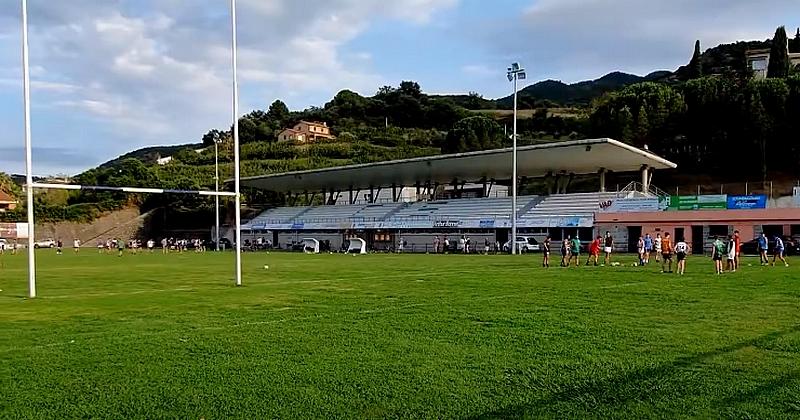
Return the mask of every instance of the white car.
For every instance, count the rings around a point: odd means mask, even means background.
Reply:
[[[517,248],[521,253],[530,252],[536,252],[540,251],[540,246],[536,239],[532,237],[524,236],[517,236],[515,243]],[[511,252],[511,242],[510,240],[503,245],[503,252]]]
[[[42,240],[34,242],[34,248],[55,248],[56,246],[56,242],[52,239],[45,239],[47,240]]]

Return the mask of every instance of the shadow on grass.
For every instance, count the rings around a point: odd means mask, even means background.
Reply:
[[[564,403],[573,403],[575,408],[586,410],[587,414],[600,407],[620,404],[630,401],[642,401],[652,399],[653,394],[658,392],[678,370],[689,367],[708,359],[738,351],[744,348],[763,346],[781,337],[800,331],[800,324],[787,329],[777,331],[758,337],[705,352],[678,358],[671,362],[652,367],[640,368],[615,377],[604,379],[590,379],[575,385],[567,385],[563,391],[557,392],[535,402],[511,406],[500,410],[482,414],[472,417],[474,419],[515,418],[559,413],[558,405]],[[754,398],[770,391],[771,387],[779,387],[796,377],[792,375],[779,379],[773,384],[769,383],[750,392],[743,393],[739,398]],[[740,401],[735,395],[731,401]]]
[[[800,371],[794,370],[775,379],[768,381],[748,390],[744,390],[734,393],[726,398],[720,399],[715,403],[715,407],[721,412],[725,410],[729,411],[736,410],[735,405],[758,400],[760,397],[773,395],[780,390],[795,385],[800,378]],[[796,401],[789,402],[786,408],[795,416],[800,415],[800,398]],[[734,416],[739,418],[754,417],[745,413],[736,412]]]

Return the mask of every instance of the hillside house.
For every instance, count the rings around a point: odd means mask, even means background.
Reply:
[[[19,202],[9,194],[4,191],[0,190],[0,212],[4,212],[8,211],[15,210]]]
[[[758,79],[763,79],[767,77],[767,70],[769,65],[770,53],[770,49],[757,49],[746,51],[746,57],[747,67],[753,71],[753,76]],[[789,52],[789,59],[792,67],[800,67],[800,51],[796,51],[797,47],[796,45],[793,49],[789,49],[789,45],[787,45],[787,49],[791,50],[795,50],[795,52]],[[789,44],[797,44],[800,40],[800,29],[798,29],[798,34],[794,40],[790,40]]]
[[[317,122],[301,121],[294,126],[295,127],[285,129],[278,134],[278,142],[293,142],[301,144],[313,143],[322,140],[334,140],[335,136],[331,135],[330,129],[325,122]]]

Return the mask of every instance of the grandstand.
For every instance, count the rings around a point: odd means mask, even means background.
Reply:
[[[242,179],[245,186],[286,193],[295,199],[312,191],[321,192],[325,205],[280,207],[266,210],[243,226],[244,231],[254,235],[271,235],[275,244],[288,244],[306,236],[329,241],[337,249],[348,237],[361,236],[372,249],[390,248],[402,239],[411,243],[409,249],[427,250],[434,237],[468,235],[493,243],[507,241],[511,225],[512,201],[511,196],[491,197],[493,186],[510,184],[511,149],[494,150],[268,175]],[[556,186],[555,194],[518,196],[517,201],[517,224],[522,233],[559,237],[568,234],[589,238],[595,215],[602,202],[636,194],[642,197],[655,196],[648,184],[655,169],[675,168],[674,164],[646,151],[609,139],[591,139],[520,147],[518,153],[518,174],[526,179],[550,178]],[[605,177],[608,172],[631,173],[632,178],[642,177],[637,191],[606,192]],[[597,192],[568,193],[569,180],[573,175],[598,175]],[[377,197],[382,189],[392,191],[393,202],[383,203],[371,202],[353,204],[360,191],[370,191],[369,197]],[[459,198],[466,183],[483,186],[478,198]],[[416,189],[413,200],[403,201],[397,191],[406,188]]]

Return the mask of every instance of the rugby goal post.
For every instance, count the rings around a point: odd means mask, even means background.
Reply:
[[[235,201],[235,286],[242,286],[241,271],[241,208],[239,130],[238,124],[239,102],[237,67],[237,33],[236,0],[230,0],[231,34],[232,97],[233,134],[234,150],[234,192],[194,190],[180,190],[151,188],[69,185],[38,183],[33,183],[32,163],[30,104],[30,79],[27,0],[21,0],[22,46],[24,136],[25,143],[26,167],[26,197],[28,233],[28,295],[31,299],[36,297],[36,272],[34,246],[35,241],[33,188],[49,189],[117,191],[131,193],[147,193],[160,194],[164,193],[181,194],[195,194],[209,196],[233,196]]]

